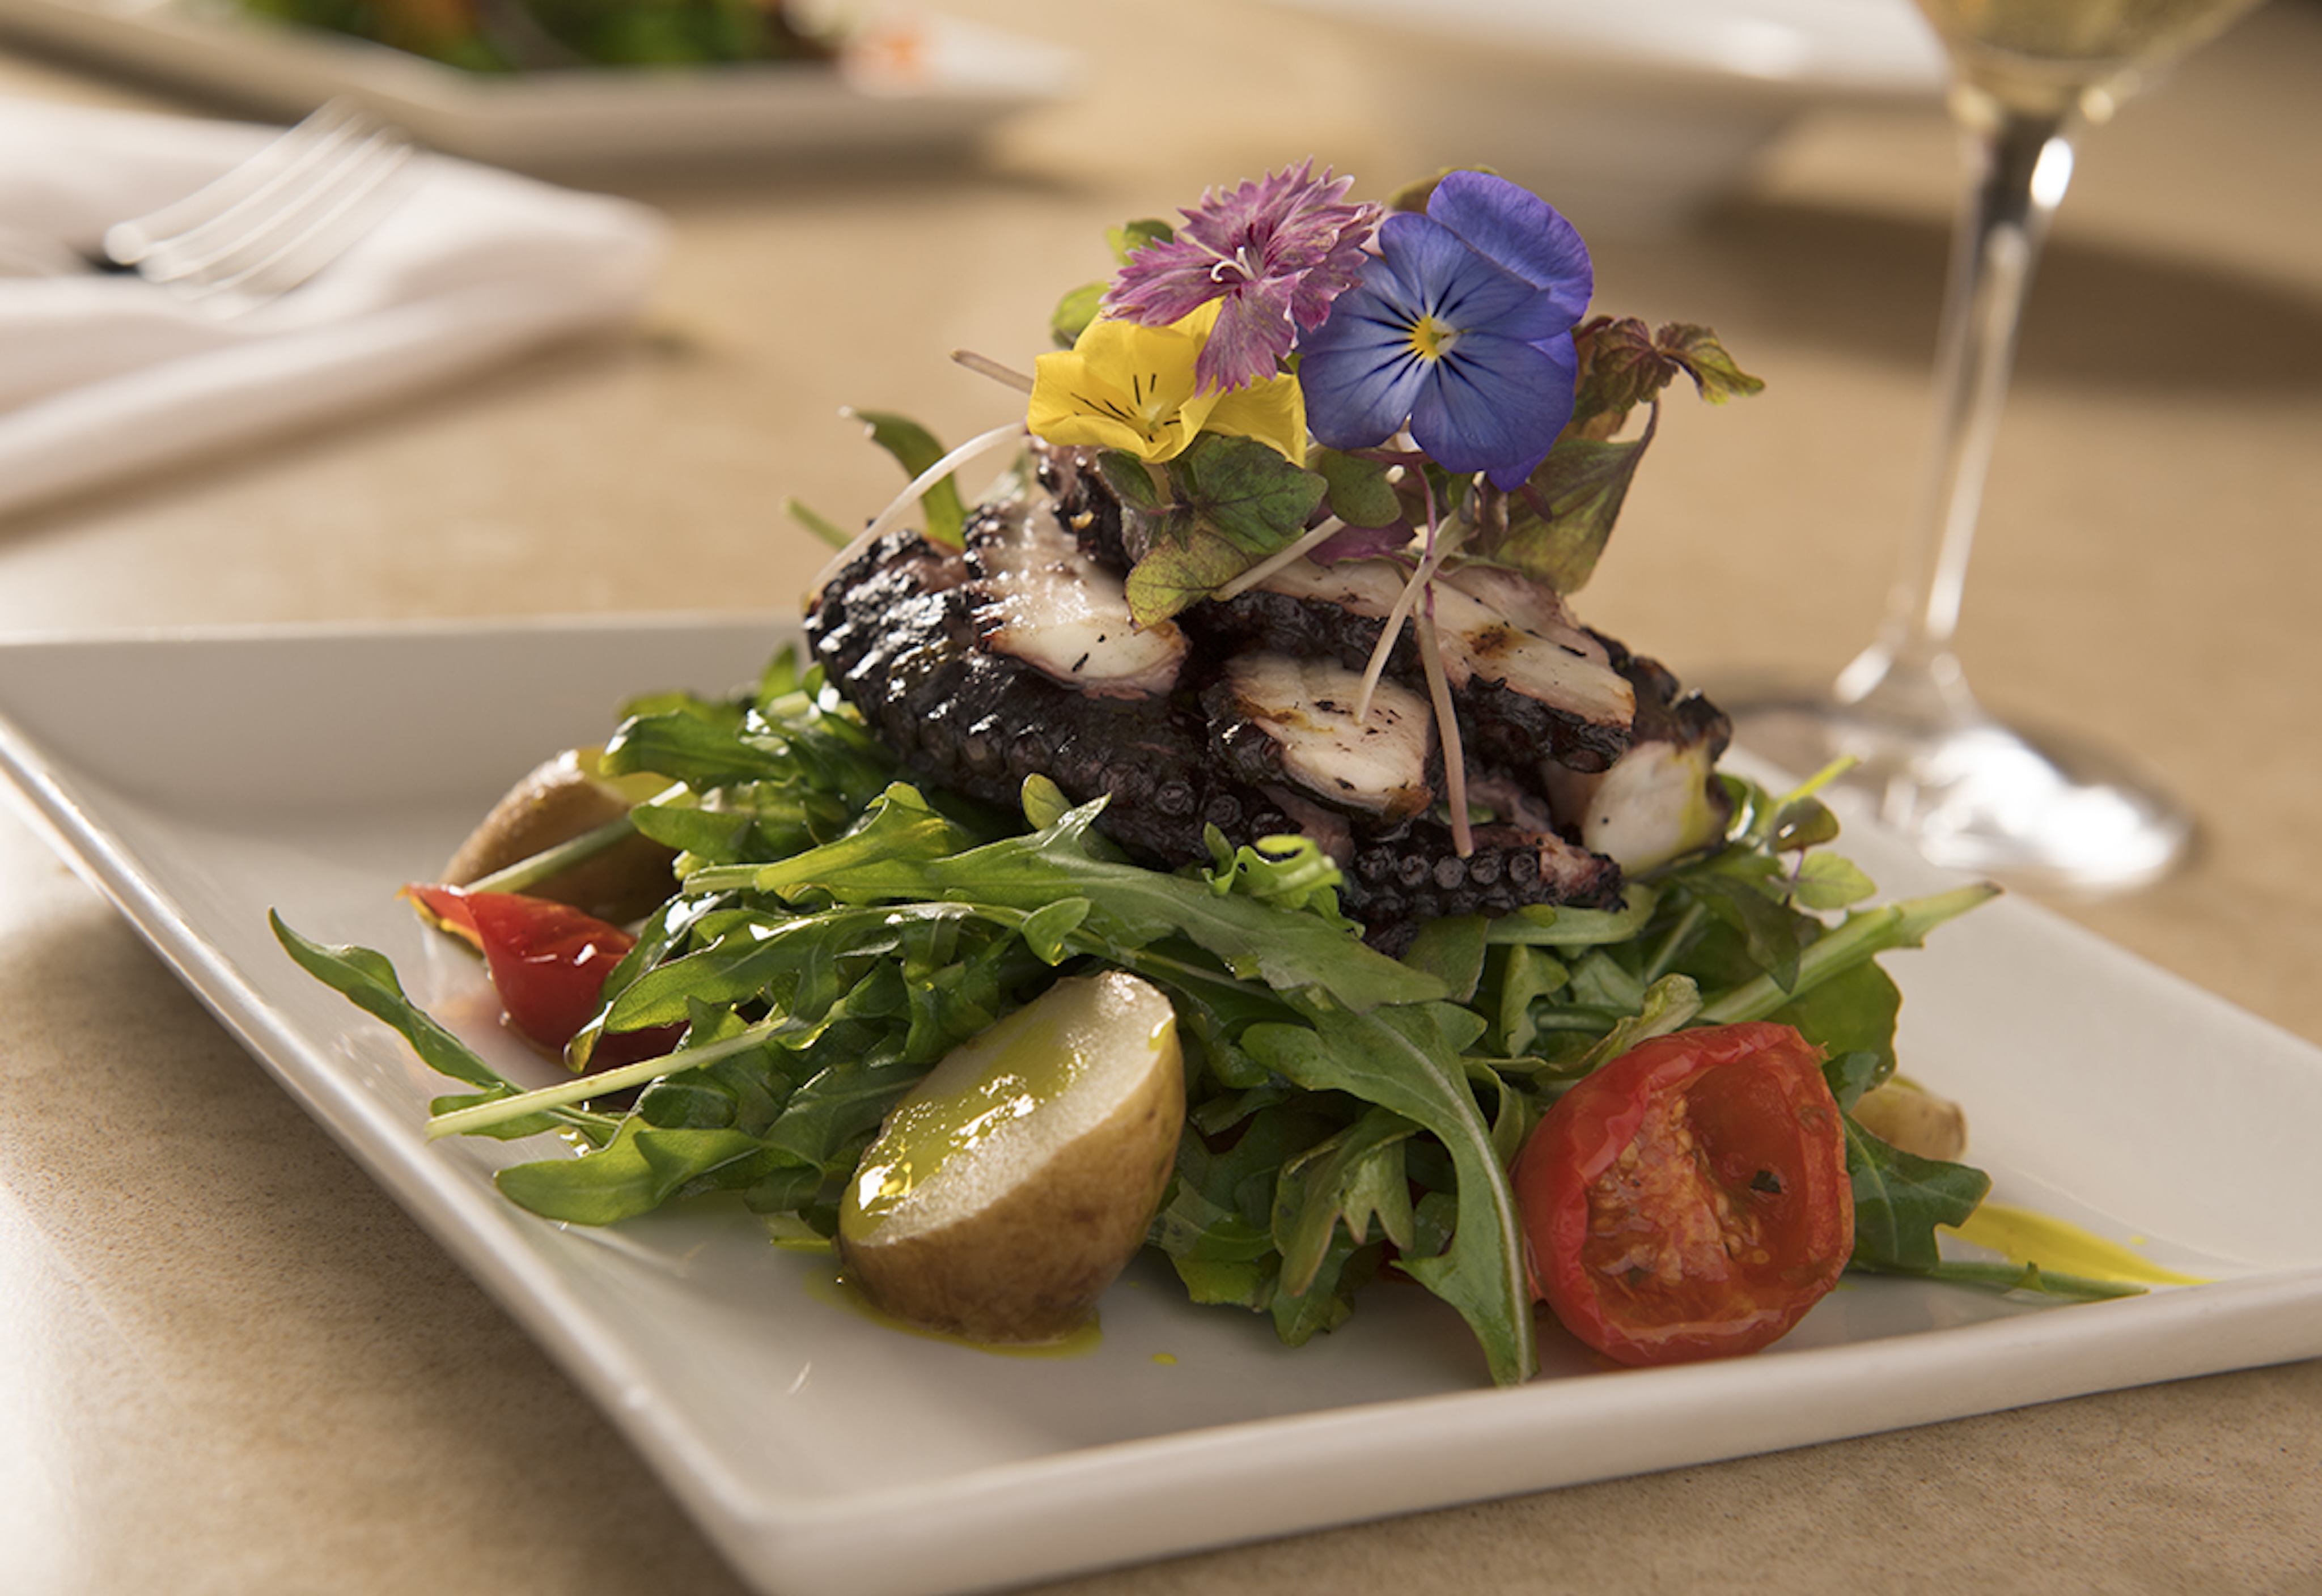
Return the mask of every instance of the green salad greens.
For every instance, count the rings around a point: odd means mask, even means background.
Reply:
[[[506,1196],[548,1218],[604,1226],[707,1192],[736,1192],[783,1237],[811,1245],[833,1233],[839,1192],[890,1107],[950,1049],[1075,968],[1114,965],[1153,981],[1175,1005],[1188,1053],[1189,1110],[1175,1181],[1149,1233],[1195,1301],[1254,1310],[1294,1345],[1344,1321],[1365,1283],[1390,1265],[1448,1301],[1470,1325],[1495,1380],[1512,1383],[1534,1372],[1533,1315],[1506,1167],[1526,1134],[1564,1087],[1639,1041],[1689,1025],[1763,1018],[1791,1024],[1824,1049],[1842,1104],[1891,1074],[1897,989],[1875,961],[1992,895],[1981,886],[1869,907],[1872,884],[1824,844],[1837,825],[1811,789],[1778,797],[1728,775],[1735,816],[1723,846],[1632,886],[1620,910],[1532,907],[1507,917],[1435,921],[1399,961],[1368,947],[1336,909],[1337,868],[1303,837],[1215,852],[1209,865],[1166,874],[1129,863],[1091,827],[1102,805],[1069,807],[1042,778],[1027,783],[1021,815],[995,814],[909,784],[853,714],[784,652],[751,691],[727,700],[670,695],[638,701],[606,746],[607,770],[666,777],[668,791],[633,812],[636,829],[680,851],[678,892],[648,920],[571,1053],[579,1066],[608,1035],[681,1026],[672,1053],[525,1092],[407,1001],[379,953],[314,943],[276,921],[283,944],[306,969],[402,1033],[431,1066],[474,1089],[437,1101],[433,1133],[562,1134],[583,1152],[513,1166],[498,1177]],[[1988,1185],[1977,1171],[1904,1154],[1851,1126],[1858,1267],[1959,1274],[1935,1254],[1934,1227],[1964,1219]],[[2000,1285],[2078,1286],[2007,1271]]]
[[[835,55],[831,44],[797,25],[782,0],[239,0],[251,14],[369,40],[471,71],[493,74],[598,67],[665,67],[776,60],[827,61]]]

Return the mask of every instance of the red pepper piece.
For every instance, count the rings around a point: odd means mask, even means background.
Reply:
[[[431,923],[479,948],[512,1029],[543,1048],[560,1053],[600,1007],[603,983],[635,942],[628,933],[566,905],[518,894],[471,891],[443,886],[413,885],[404,890]],[[665,1051],[676,1034],[668,1027],[608,1038],[590,1062],[607,1063]]]

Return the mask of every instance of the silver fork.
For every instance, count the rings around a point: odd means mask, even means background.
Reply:
[[[109,261],[228,315],[267,302],[306,282],[370,231],[403,196],[402,175],[415,150],[405,136],[345,101],[334,99],[203,189],[147,215],[116,223],[105,233],[103,250]]]

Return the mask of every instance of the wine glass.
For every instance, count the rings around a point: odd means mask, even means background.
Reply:
[[[1942,35],[1954,67],[1950,105],[1969,155],[1937,352],[1933,433],[1917,516],[1908,529],[1881,633],[1823,695],[1729,703],[1743,745],[1796,772],[1809,773],[1849,754],[1859,762],[1838,781],[1938,862],[2052,889],[2091,892],[2140,886],[2162,873],[2182,854],[2193,830],[2187,811],[2108,752],[2035,737],[2001,724],[1976,704],[1952,647],[1979,504],[2007,388],[2022,306],[2049,223],[2071,180],[2078,140],[2157,69],[2219,32],[2257,0],[1916,0]]]

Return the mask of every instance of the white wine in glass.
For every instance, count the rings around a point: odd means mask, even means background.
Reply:
[[[2173,60],[2221,31],[2255,0],[1916,0],[1943,37],[1960,77],[2026,104],[2064,112],[2093,92],[2106,96],[2107,105],[2089,108],[2098,120],[2147,73]]]
[[[1974,701],[1952,647],[1982,492],[2006,393],[2021,312],[2048,224],[2070,182],[2079,139],[2159,68],[2222,30],[2257,0],[1917,0],[1943,39],[1954,66],[1950,105],[1969,153],[1937,353],[1935,419],[1919,510],[1907,530],[1886,621],[1876,642],[1842,671],[1832,691],[1809,698],[1741,698],[1727,706],[1745,746],[1803,775],[1847,755],[1858,762],[1840,781],[1938,862],[2061,889],[2091,891],[2141,886],[2166,871],[2183,853],[2193,829],[2185,810],[2106,752],[2038,741],[1994,719]]]

